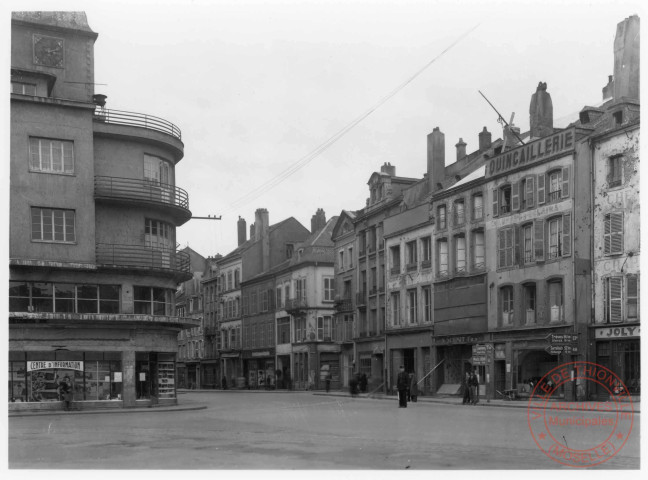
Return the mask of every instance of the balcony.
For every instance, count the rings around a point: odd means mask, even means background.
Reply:
[[[96,247],[96,262],[103,267],[122,268],[141,270],[155,270],[172,276],[177,281],[185,281],[193,278],[190,269],[190,259],[188,253],[179,251],[156,249],[139,245],[110,244],[98,243]]]
[[[111,124],[140,127],[161,132],[176,138],[182,140],[180,129],[172,123],[159,117],[133,112],[115,110],[101,109],[96,109],[94,115],[94,120],[100,122]]]
[[[550,191],[547,195],[547,203],[555,203],[561,201],[562,196],[562,191],[560,190],[553,190],[555,191]]]
[[[121,203],[160,206],[167,208],[174,214],[174,218],[179,226],[191,218],[188,195],[184,189],[169,184],[157,183],[143,179],[138,179],[102,176],[95,176],[95,199],[111,201]]]
[[[152,326],[167,326],[184,329],[193,328],[200,326],[200,320],[192,318],[177,316],[142,314],[110,314],[104,313],[96,314],[40,312],[9,312],[10,323],[16,324],[33,323],[44,324],[42,323],[65,325],[80,325],[96,327],[100,325],[109,325],[114,329],[116,324],[126,325],[135,324]]]
[[[285,311],[290,315],[294,316],[298,316],[306,313],[309,307],[307,300],[304,298],[296,298],[294,299],[288,299],[285,303]]]
[[[352,311],[353,307],[351,298],[344,298],[340,299],[337,299],[335,303],[335,307],[336,311],[341,312],[348,311]]]

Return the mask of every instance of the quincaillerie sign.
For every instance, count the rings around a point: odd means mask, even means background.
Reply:
[[[534,141],[501,154],[489,161],[485,173],[486,178],[503,173],[521,166],[527,166],[559,154],[567,153],[574,150],[575,140],[575,129],[571,128],[552,135]]]
[[[32,371],[54,369],[63,369],[83,371],[83,361],[27,361],[27,372]]]

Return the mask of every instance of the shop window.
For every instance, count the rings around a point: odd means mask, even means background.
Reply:
[[[437,274],[439,277],[443,277],[448,276],[449,259],[448,256],[448,242],[446,238],[437,240],[437,253],[438,261],[437,263],[438,267]]]
[[[69,210],[31,207],[31,239],[38,242],[73,243],[76,241],[75,230],[75,210]]]
[[[74,174],[74,145],[72,141],[58,140],[42,138],[30,137],[30,171],[39,172],[61,174]]]
[[[167,300],[167,290],[162,288],[138,286],[134,286],[134,314],[157,315],[167,315],[168,309],[170,305]]]
[[[483,206],[483,194],[477,194],[472,197],[472,216],[473,220],[479,220],[483,219],[484,215]]]
[[[505,286],[500,288],[500,295],[501,317],[501,324],[504,326],[508,326],[513,325],[514,304],[513,299],[513,286]]]
[[[417,324],[417,289],[411,289],[407,291],[407,297],[408,303],[407,307],[408,313],[408,324]]]
[[[623,213],[619,212],[620,213],[611,213],[604,216],[604,255],[610,255],[619,254],[623,253],[624,245],[624,230]]]
[[[477,271],[485,269],[485,256],[484,233],[482,230],[477,230],[472,232],[472,247],[473,269]]]
[[[527,325],[536,324],[536,288],[535,284],[525,284],[524,287],[525,322]]]
[[[515,227],[508,227],[498,230],[498,268],[503,268],[513,266],[514,262],[514,237]]]
[[[463,199],[459,199],[454,202],[454,215],[453,222],[455,226],[463,225],[465,222],[465,205]]]
[[[563,285],[562,280],[555,280],[548,283],[549,295],[549,309],[550,321],[551,323],[562,322],[564,319]]]
[[[400,305],[400,292],[395,292],[391,294],[391,299],[392,325],[397,326],[401,324]]]
[[[447,228],[447,208],[445,205],[441,205],[437,207],[437,229],[443,229]]]

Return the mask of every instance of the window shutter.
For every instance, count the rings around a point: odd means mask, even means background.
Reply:
[[[520,186],[519,182],[514,182],[512,185],[512,210],[516,210],[515,211],[519,210],[520,206]]]
[[[611,254],[611,215],[606,215],[604,218],[604,254]]]
[[[626,283],[627,293],[626,297],[627,307],[627,315],[628,319],[639,319],[638,304],[638,275],[628,275],[626,278]]]
[[[535,258],[536,262],[540,261],[544,261],[544,220],[539,219],[534,221],[534,240]]]
[[[564,198],[568,198],[570,195],[570,191],[569,187],[570,183],[570,166],[566,166],[562,168],[562,190],[561,197]]]
[[[563,214],[562,239],[562,256],[571,256],[571,237],[572,239],[571,230],[571,214]]]
[[[506,260],[506,240],[505,235],[507,231],[501,230],[498,233],[498,246],[499,244],[498,253],[499,257],[498,260],[498,268],[504,267]]]
[[[624,236],[623,227],[623,213],[614,213],[610,214],[611,232],[611,248],[610,253],[623,253],[623,234]]]
[[[622,314],[622,277],[610,277],[609,281],[610,289],[609,295],[610,307],[610,322],[616,323],[623,321]]]
[[[493,216],[497,218],[499,210],[498,199],[499,201],[498,195],[498,191],[497,189],[493,189]]]
[[[514,251],[515,250],[514,245],[514,235],[515,227],[511,227],[506,230],[506,241],[507,253],[506,266],[513,266],[515,256]]]
[[[39,148],[40,144],[39,140],[34,138],[30,138],[30,168],[36,170],[40,170],[40,155]]]
[[[546,203],[545,202],[545,175],[540,173],[537,177],[538,181],[537,186],[537,201],[538,205]]]
[[[520,260],[522,256],[520,253],[520,245],[521,227],[515,226],[513,228],[514,241],[513,254],[513,264],[516,265],[523,263]]]
[[[526,178],[526,192],[522,193],[526,195],[526,200],[527,208],[532,207],[533,207],[534,203],[534,181],[535,177],[534,176],[530,176]]]

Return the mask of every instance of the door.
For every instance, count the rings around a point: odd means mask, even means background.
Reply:
[[[145,246],[155,250],[152,260],[153,266],[165,268],[170,268],[171,264],[171,254],[173,247],[172,231],[173,227],[168,223],[152,219],[146,219],[145,224]]]
[[[148,181],[151,200],[160,201],[170,203],[172,199],[172,189],[170,179],[170,167],[167,162],[157,157],[145,154],[144,159],[144,179]]]

